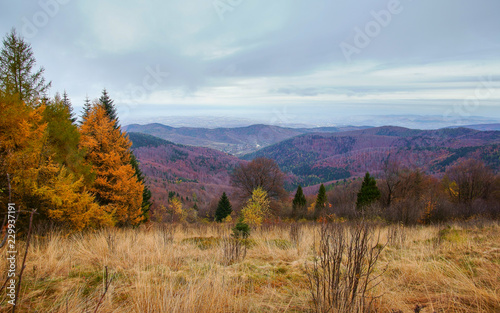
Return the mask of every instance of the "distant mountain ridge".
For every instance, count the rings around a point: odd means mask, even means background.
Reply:
[[[427,173],[441,175],[451,165],[461,158],[475,158],[483,161],[495,171],[500,170],[500,131],[482,131],[466,128],[446,128],[434,130],[421,130],[392,126],[384,126],[338,132],[317,132],[299,133],[304,130],[292,130],[299,134],[245,155],[240,158],[215,149],[178,144],[148,134],[129,132],[128,135],[133,143],[134,153],[138,159],[144,172],[156,193],[164,197],[167,190],[188,194],[194,191],[203,199],[207,199],[223,191],[234,191],[230,183],[230,172],[239,164],[260,156],[273,159],[290,178],[290,188],[300,183],[304,186],[361,176],[367,171],[376,175],[381,173],[384,162],[389,158],[396,159],[404,165],[419,168]],[[247,127],[239,128],[234,132],[230,132],[225,129],[215,129],[213,133],[203,134],[206,129],[182,129],[181,133],[196,136],[195,140],[217,136],[227,141],[240,140],[237,135],[243,131],[242,137],[246,139],[264,130],[279,132],[283,129],[268,128],[264,125],[255,125]],[[149,125],[149,129],[171,130],[175,128],[159,124]],[[292,131],[286,130],[286,137],[292,135]]]
[[[295,175],[297,181],[305,185],[363,175],[367,171],[374,173],[380,172],[384,163],[389,157],[397,159],[404,165],[416,167],[430,173],[442,173],[446,167],[462,157],[474,157],[482,160],[489,166],[498,171],[500,164],[500,131],[481,131],[465,128],[447,128],[435,130],[415,130],[401,127],[387,126],[362,130],[334,133],[324,133],[304,134],[267,147],[253,153],[243,156],[242,159],[250,160],[256,157],[267,157],[275,160],[283,171]]]
[[[500,131],[500,123],[493,123],[489,124],[478,124],[461,126],[461,128],[468,128],[483,131]],[[449,128],[459,128],[455,126],[451,127]]]
[[[259,124],[244,127],[228,128],[216,128],[212,129],[208,128],[183,127],[177,128],[157,123],[144,125],[132,124],[123,128],[128,132],[134,132],[147,134],[179,144],[194,146],[200,146],[215,149],[238,156],[253,152],[265,147],[299,135],[307,133],[318,132],[337,132],[370,128],[368,126],[356,127],[329,127],[307,128],[292,128]]]

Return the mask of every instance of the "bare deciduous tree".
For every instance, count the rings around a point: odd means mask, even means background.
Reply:
[[[447,169],[446,175],[450,183],[449,189],[451,197],[459,203],[466,204],[478,199],[486,199],[489,195],[491,191],[494,178],[492,171],[489,168],[485,166],[483,162],[473,159],[468,159],[461,161],[455,165]]]
[[[399,161],[391,160],[387,159],[384,163],[383,170],[383,176],[384,182],[382,185],[382,190],[384,190],[383,195],[383,201],[386,207],[390,207],[392,201],[394,196],[395,190],[401,182],[400,176],[403,169]]]
[[[278,166],[273,160],[261,157],[253,160],[246,164],[242,164],[234,170],[232,177],[232,184],[240,190],[240,197],[244,199],[251,197],[254,190],[259,187],[266,191],[269,197],[273,199],[278,199],[285,200],[288,194],[283,187],[285,178],[285,174],[280,170]]]

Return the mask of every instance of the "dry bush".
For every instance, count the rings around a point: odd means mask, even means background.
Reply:
[[[247,248],[245,241],[247,239],[239,239],[230,237],[226,237],[220,243],[222,251],[222,259],[221,263],[225,265],[230,265],[244,260],[246,256]]]
[[[379,236],[374,239],[374,228],[367,223],[362,221],[356,225],[348,226],[344,224],[325,224],[321,226],[320,235],[319,251],[311,267],[307,267],[307,272],[314,312],[371,312],[375,297],[370,293],[378,283],[381,273],[375,274],[375,266],[383,247],[379,242]]]
[[[301,240],[301,238],[303,234],[302,225],[297,223],[291,223],[290,226],[289,237],[291,242],[297,247],[298,247]]]
[[[401,223],[399,224],[394,224],[389,226],[388,229],[388,234],[387,236],[388,244],[392,246],[402,247],[405,243],[407,238],[407,227],[406,227]]]
[[[160,244],[164,247],[168,245],[169,244],[173,243],[174,237],[175,226],[171,224],[162,224],[158,226],[157,227],[157,231]]]

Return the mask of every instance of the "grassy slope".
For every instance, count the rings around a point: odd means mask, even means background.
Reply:
[[[304,225],[298,247],[289,243],[289,225],[269,227],[253,233],[251,237],[258,245],[248,250],[246,260],[226,267],[220,264],[222,252],[218,245],[204,246],[184,239],[194,237],[220,237],[229,234],[229,226],[211,225],[185,227],[178,225],[173,230],[173,242],[165,241],[164,233],[155,228],[134,230],[113,230],[67,236],[56,232],[45,238],[36,237],[30,249],[21,293],[23,301],[18,312],[67,312],[93,312],[103,288],[103,267],[108,266],[115,278],[98,312],[302,312],[310,310],[307,280],[303,270],[305,264],[311,260],[317,225]],[[495,222],[462,225],[404,228],[394,242],[386,247],[377,266],[379,271],[387,266],[382,282],[375,291],[382,295],[378,302],[379,312],[397,311],[412,312],[416,304],[428,305],[422,312],[500,312],[500,245],[499,241],[500,225]],[[5,295],[2,291],[0,312],[6,312]],[[7,268],[6,259],[1,257],[0,268]],[[387,237],[388,227],[382,229],[383,241]],[[1,278],[6,279],[4,270]]]

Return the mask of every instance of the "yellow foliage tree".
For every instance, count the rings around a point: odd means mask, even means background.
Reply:
[[[43,122],[43,116],[45,105],[30,106],[14,97],[0,96],[0,109],[3,113],[0,118],[0,172],[1,184],[5,186],[5,180],[8,175],[12,192],[12,202],[16,203],[19,209],[37,209],[41,215],[39,219],[47,218],[63,223],[72,228],[78,230],[88,227],[109,224],[110,220],[107,216],[99,213],[99,207],[94,201],[94,197],[86,189],[82,177],[77,177],[64,166],[52,160],[54,155],[49,146],[48,139],[47,123]],[[7,202],[7,191],[0,196],[1,202]]]
[[[188,216],[188,212],[187,211],[183,209],[183,205],[181,201],[176,197],[174,197],[169,200],[169,206],[172,219],[172,222],[177,221],[184,223],[186,220]]]
[[[241,212],[244,222],[251,226],[260,226],[263,220],[270,210],[270,203],[267,192],[260,187],[257,188],[252,191],[252,197],[248,200],[245,206]]]
[[[50,178],[45,185],[35,189],[36,194],[50,201],[51,205],[47,210],[48,217],[56,221],[61,222],[69,226],[74,230],[78,231],[88,227],[95,227],[103,225],[111,226],[113,223],[111,215],[107,214],[101,210],[94,197],[87,189],[84,184],[84,180],[83,176],[79,179],[75,179],[74,174],[70,172],[64,167],[60,167],[53,165],[45,169],[50,171]]]
[[[81,139],[80,146],[84,149],[86,162],[91,166],[96,177],[90,191],[95,194],[97,200],[107,214],[112,214],[115,224],[122,226],[139,224],[143,220],[141,208],[143,190],[144,186],[136,178],[134,170],[130,164],[130,141],[107,115],[105,110],[101,104],[95,103],[89,111],[80,128]]]
[[[42,122],[42,114],[45,106],[39,106],[35,108],[27,105],[16,97],[10,97],[3,95],[0,99],[0,151],[1,173],[0,177],[3,189],[8,189],[10,182],[12,201],[18,205],[18,208],[24,209],[39,208],[40,199],[34,196],[34,189],[44,182],[42,172],[48,161],[44,156],[44,146],[46,139],[46,124]],[[1,199],[4,204],[8,201],[7,190]]]

